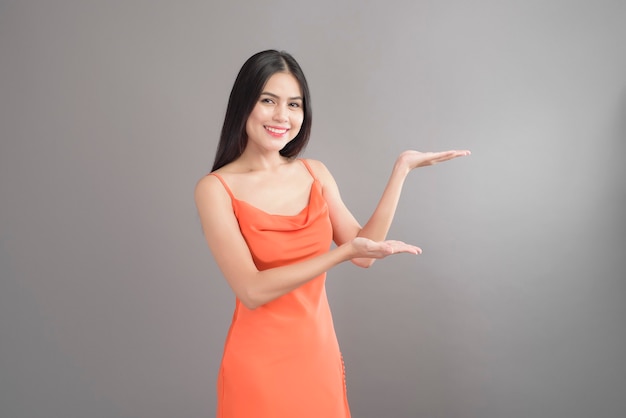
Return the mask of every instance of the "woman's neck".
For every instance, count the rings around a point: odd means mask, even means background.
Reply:
[[[261,153],[255,150],[251,150],[250,148],[246,148],[240,157],[235,161],[237,166],[243,171],[274,171],[279,167],[289,162],[289,158],[281,156],[278,152],[272,151],[274,152]]]

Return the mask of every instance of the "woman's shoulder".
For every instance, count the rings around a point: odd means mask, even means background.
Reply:
[[[207,199],[211,200],[222,199],[228,195],[228,191],[220,174],[220,170],[215,171],[205,175],[196,182],[194,193],[196,201]]]
[[[236,168],[232,162],[231,162],[207,174],[198,180],[196,187],[207,188],[213,188],[217,187],[222,184],[232,176],[232,174],[237,172]]]
[[[328,168],[323,162],[319,160],[306,158],[302,158],[309,166],[314,173],[316,177],[322,179],[327,178],[332,176]]]
[[[301,158],[314,172],[316,176],[318,175],[322,175],[322,176],[329,172],[327,168],[324,164],[324,163],[320,161],[315,159],[305,158]]]

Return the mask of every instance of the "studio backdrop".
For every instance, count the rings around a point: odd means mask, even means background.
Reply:
[[[472,156],[410,173],[389,237],[421,246],[422,256],[399,255],[363,270],[347,262],[328,273],[327,288],[347,372],[348,396],[354,418],[621,418],[626,416],[626,173],[623,162],[626,151],[626,2],[609,0],[343,1],[157,1],[1,0],[0,5],[0,416],[10,418],[196,418],[214,416],[217,371],[235,300],[206,246],[193,200],[195,182],[210,171],[230,89],[241,64],[253,53],[269,48],[288,50],[301,64],[312,89],[313,133],[304,157],[322,160],[335,176],[345,202],[362,223],[374,209],[397,155],[404,150],[471,149]]]

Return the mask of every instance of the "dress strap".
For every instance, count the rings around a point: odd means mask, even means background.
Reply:
[[[315,180],[317,180],[317,178],[314,173],[309,164],[305,159],[301,158],[297,159],[302,162],[313,178]]]
[[[232,192],[225,181],[224,180],[219,174],[213,172],[208,174],[209,175],[215,176],[222,184],[225,190],[226,190],[230,197],[233,201],[237,200],[234,196]]]

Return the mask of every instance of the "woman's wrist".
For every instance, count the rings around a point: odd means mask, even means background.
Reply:
[[[358,255],[353,243],[353,240],[349,240],[351,241],[346,242],[339,246],[335,249],[338,253],[341,262],[348,261],[358,256]]]
[[[411,168],[404,154],[405,153],[401,153],[398,157],[395,162],[392,173],[395,174],[402,175],[400,176],[406,177],[411,170]]]

